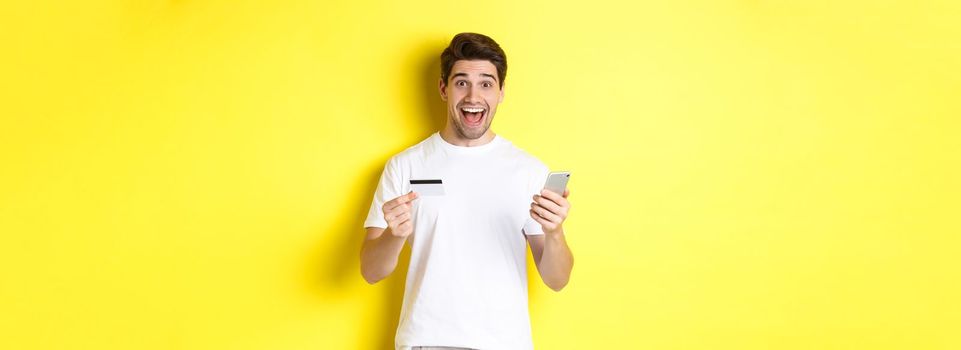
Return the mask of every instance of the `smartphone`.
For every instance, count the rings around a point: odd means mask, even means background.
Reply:
[[[544,188],[560,195],[563,195],[570,177],[570,171],[552,171],[548,176]]]

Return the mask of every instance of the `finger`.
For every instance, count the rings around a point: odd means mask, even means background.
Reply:
[[[563,221],[561,217],[551,212],[537,204],[533,204],[532,210],[540,216],[546,220],[553,223],[560,223]]]
[[[545,189],[541,191],[540,195],[555,202],[560,203],[563,199],[564,201],[564,197],[552,191]]]
[[[418,194],[412,191],[407,194],[400,196],[389,201],[384,206],[386,210],[389,210],[400,205],[405,204],[417,198]]]
[[[540,196],[552,202],[561,207],[569,208],[570,204],[565,198],[555,193],[548,190],[543,191],[548,193],[545,195]]]
[[[556,203],[544,197],[536,195],[534,197],[534,202],[554,213],[557,214],[563,213],[564,211],[562,207]]]
[[[570,194],[570,190],[566,188],[565,189],[564,193],[562,197],[566,199],[569,195]]]
[[[531,217],[538,223],[542,225],[542,226],[551,224],[531,209],[529,212]]]
[[[557,225],[557,224],[551,222],[543,218],[536,213],[532,210],[530,212],[531,217],[546,230],[547,229],[551,229],[558,226]]]
[[[403,212],[393,216],[391,220],[387,220],[390,222],[396,222],[401,223],[405,221],[410,218],[410,212]]]
[[[411,221],[410,217],[402,220],[395,220],[393,226],[391,226],[399,229],[405,224]]]
[[[405,203],[394,207],[394,208],[385,211],[385,217],[393,217],[398,215],[404,212],[408,212],[411,211],[412,206],[413,205],[409,203]]]
[[[417,194],[414,194],[414,198],[408,199],[412,194],[408,194],[397,198],[389,202],[385,203],[383,211],[384,210],[385,214],[399,210],[403,211],[410,210],[411,205],[410,201],[417,198]],[[402,199],[406,199],[402,201]]]
[[[413,191],[408,192],[410,193],[398,197],[393,200],[394,202],[395,200],[395,206],[405,204],[410,202],[418,197],[417,193]]]

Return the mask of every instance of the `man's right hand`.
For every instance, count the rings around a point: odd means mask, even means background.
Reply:
[[[412,201],[418,197],[416,192],[411,191],[408,194],[397,197],[385,203],[382,208],[383,213],[388,225],[391,235],[400,238],[407,238],[413,231],[413,224],[411,215]]]

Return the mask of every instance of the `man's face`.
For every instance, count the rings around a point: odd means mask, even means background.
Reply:
[[[447,82],[440,81],[440,91],[442,99],[447,102],[448,112],[448,125],[453,127],[458,136],[465,139],[478,139],[486,133],[490,126],[498,104],[503,100],[503,90],[500,86],[496,67],[490,62],[486,60],[459,60],[454,63]]]

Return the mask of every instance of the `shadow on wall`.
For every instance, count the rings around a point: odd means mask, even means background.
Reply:
[[[341,211],[346,216],[338,218],[330,228],[332,233],[323,237],[332,237],[339,241],[322,243],[320,258],[310,261],[316,267],[320,267],[321,286],[335,290],[344,290],[356,279],[363,280],[360,274],[360,252],[365,236],[364,221],[370,208],[371,200],[380,178],[383,168],[388,158],[411,145],[406,145],[399,149],[393,150],[385,150],[383,157],[371,161],[372,166],[353,187],[352,193],[363,193],[365,196],[357,196],[343,206]],[[407,65],[418,72],[421,100],[421,104],[415,113],[421,116],[417,121],[423,126],[422,139],[443,128],[446,123],[446,107],[439,95],[438,89],[440,66],[439,54],[446,46],[446,42],[435,42],[412,51],[417,54]],[[402,305],[406,278],[410,257],[410,245],[408,241],[400,255],[397,268],[391,275],[377,283],[385,289],[383,307],[375,319],[366,320],[359,326],[361,343],[372,343],[365,340],[373,336],[378,337],[373,348],[378,350],[394,348],[394,340]]]
[[[440,131],[446,126],[447,120],[447,112],[446,103],[441,99],[439,91],[439,82],[441,70],[440,65],[440,53],[447,47],[447,42],[440,42],[418,51],[423,54],[416,63],[419,69],[421,78],[420,85],[422,88],[421,98],[422,104],[419,112],[423,119],[425,126],[430,130],[424,138],[436,131]]]

